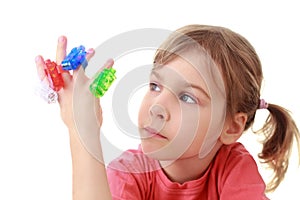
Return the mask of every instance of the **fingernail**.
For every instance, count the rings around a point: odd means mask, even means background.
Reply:
[[[87,52],[89,54],[93,53],[94,51],[94,49],[88,49]]]
[[[38,56],[35,58],[35,62],[39,62],[41,60],[40,56]]]
[[[60,36],[62,37],[59,37],[59,42],[64,42],[65,41],[65,37],[64,36]]]
[[[107,60],[105,65],[112,65],[114,62],[115,61],[111,58]]]

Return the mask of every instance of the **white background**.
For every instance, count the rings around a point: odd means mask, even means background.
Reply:
[[[5,1],[0,2],[1,35],[0,40],[1,47],[0,52],[1,63],[0,84],[0,114],[1,118],[0,131],[0,199],[71,199],[71,163],[67,131],[60,119],[58,105],[47,105],[33,94],[33,87],[36,77],[34,58],[39,54],[51,59],[55,59],[56,42],[59,35],[67,35],[69,42],[69,49],[80,44],[90,47],[95,47],[114,36],[124,32],[139,28],[159,28],[174,30],[184,25],[195,23],[225,26],[245,36],[255,47],[261,59],[265,78],[262,95],[267,101],[281,105],[292,111],[296,123],[300,126],[300,98],[299,93],[300,77],[299,55],[300,37],[299,23],[300,13],[296,1],[287,0],[275,1],[260,1],[256,0],[246,1],[175,1],[158,0],[146,1],[93,1],[89,0],[81,1],[74,0],[70,1],[54,0],[50,1],[34,0],[23,1],[19,0]],[[273,199],[297,199],[300,182],[300,171],[297,167],[296,152],[294,151],[287,176],[285,180],[275,193],[269,196]],[[242,140],[255,157],[259,149],[255,135],[251,133],[247,133]],[[130,65],[150,64],[148,59],[144,64],[142,55],[130,59]],[[108,116],[104,123],[104,127],[113,127],[115,122]],[[136,104],[129,106],[134,119],[137,108]],[[103,107],[109,107],[109,101],[103,101]],[[265,178],[267,173],[261,166],[262,173]],[[258,111],[264,116],[264,111]],[[132,148],[136,147],[133,143]]]

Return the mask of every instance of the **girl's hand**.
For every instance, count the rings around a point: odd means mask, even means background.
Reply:
[[[95,98],[89,90],[89,86],[91,83],[93,81],[86,76],[82,67],[77,68],[79,69],[73,71],[73,74],[70,74],[69,71],[63,71],[62,75],[64,82],[64,86],[58,93],[58,99],[60,107],[61,115],[62,119],[66,125],[70,129],[75,130],[80,133],[85,132],[91,129],[99,129],[102,123],[102,112],[101,107],[99,103],[99,99]],[[59,65],[66,56],[67,40],[66,36],[61,36],[58,40],[56,55],[56,63]],[[39,77],[43,81],[47,82],[47,78],[44,69],[45,62],[42,56],[36,56],[36,65]],[[87,52],[86,58],[88,61],[92,58],[95,53],[93,49],[89,49]],[[109,60],[104,67],[111,67],[113,64],[113,60]]]

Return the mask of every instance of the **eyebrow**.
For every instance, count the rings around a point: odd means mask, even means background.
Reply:
[[[157,72],[155,68],[154,67],[151,71],[150,76],[154,75],[155,76],[159,79],[163,79],[162,78],[158,72]]]
[[[186,87],[191,87],[195,89],[197,89],[202,93],[210,100],[211,98],[209,94],[208,96],[208,93],[201,87],[197,85],[193,84],[187,84]]]
[[[185,82],[184,87],[188,88],[186,87],[190,87],[198,90],[202,93],[210,100],[211,98],[210,96],[202,87],[195,84],[190,83],[186,83]],[[162,78],[158,72],[154,69],[152,69],[150,75],[150,76],[153,75],[157,77],[158,79],[162,80]]]

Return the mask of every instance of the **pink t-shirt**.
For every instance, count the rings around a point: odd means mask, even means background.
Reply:
[[[242,144],[236,143],[228,146],[223,145],[218,152],[206,172],[201,178],[180,184],[169,180],[160,167],[158,161],[150,158],[143,154],[142,150],[129,150],[125,152],[118,158],[111,162],[107,169],[108,178],[112,195],[114,200],[219,200],[258,200],[269,199],[264,195],[265,188],[265,184],[258,171],[255,161]]]

